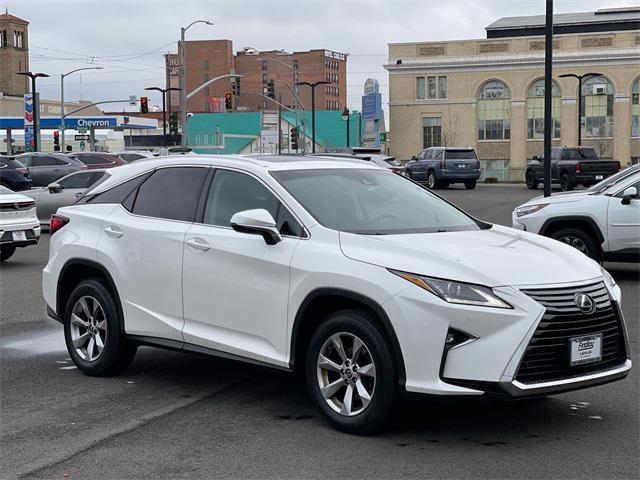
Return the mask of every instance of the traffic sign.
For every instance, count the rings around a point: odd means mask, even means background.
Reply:
[[[135,95],[129,95],[129,105],[132,106],[136,106],[137,104],[137,96]]]
[[[86,133],[88,130],[89,129],[85,126],[78,126],[77,129],[78,132],[82,133]]]
[[[85,149],[85,145],[86,147],[85,141],[80,141],[80,142],[79,146],[81,151],[84,151]]]
[[[74,135],[75,141],[81,141],[90,140],[89,135],[86,135],[82,134],[80,135]]]

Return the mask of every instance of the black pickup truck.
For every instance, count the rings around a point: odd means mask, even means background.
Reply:
[[[551,153],[551,181],[560,184],[562,191],[570,191],[577,185],[588,187],[615,173],[620,170],[620,162],[613,160],[599,160],[594,147],[554,147]],[[538,185],[544,181],[544,160],[542,156],[535,156],[528,163],[525,174],[526,185],[530,189],[537,189]]]

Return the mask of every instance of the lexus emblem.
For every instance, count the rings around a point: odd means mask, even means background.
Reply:
[[[580,293],[575,295],[574,300],[576,305],[580,311],[586,314],[591,314],[595,312],[597,306],[594,300],[587,294]]]

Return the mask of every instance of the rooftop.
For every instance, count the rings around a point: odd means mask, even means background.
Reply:
[[[0,15],[0,23],[11,22],[19,23],[23,24],[28,25],[29,22],[26,21],[8,13],[8,9],[5,9],[5,13],[1,14]]]

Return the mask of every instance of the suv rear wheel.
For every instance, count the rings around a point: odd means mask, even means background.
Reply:
[[[136,346],[127,341],[120,327],[120,316],[113,293],[102,283],[94,279],[89,279],[81,282],[72,292],[67,302],[63,319],[65,340],[69,354],[77,367],[84,373],[91,376],[110,376],[120,372],[130,365],[136,353]]]
[[[471,180],[473,181],[468,181],[464,183],[466,188],[467,189],[471,189],[471,190],[475,189],[476,185],[476,180]]]
[[[381,428],[388,417],[392,408],[396,392],[396,370],[392,354],[386,338],[377,325],[375,318],[365,311],[352,309],[339,311],[331,315],[314,332],[307,352],[306,367],[307,384],[310,394],[321,412],[331,425],[342,431],[358,434],[369,434]]]
[[[434,171],[429,171],[427,179],[427,185],[429,189],[435,189],[439,187],[440,185],[436,178],[435,173]]]
[[[600,250],[596,242],[590,234],[578,228],[571,227],[567,228],[562,228],[553,233],[550,237],[567,244],[575,248],[596,261],[600,261]]]
[[[3,262],[7,260],[15,253],[16,249],[17,248],[13,245],[6,245],[0,247],[0,262]]]

